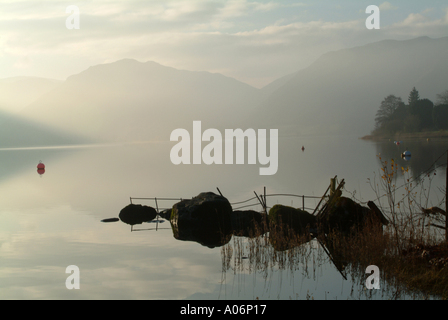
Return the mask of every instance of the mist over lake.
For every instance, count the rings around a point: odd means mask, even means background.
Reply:
[[[447,123],[448,115],[448,9],[442,1],[397,1],[369,5],[351,2],[273,1],[115,1],[72,4],[24,1],[2,3],[0,71],[0,299],[40,299],[247,300],[433,299],[448,298],[448,237],[446,231]],[[178,315],[177,304],[169,310]]]
[[[180,241],[175,239],[169,222],[156,224],[146,223],[132,227],[122,222],[102,223],[103,219],[117,217],[120,210],[130,203],[130,197],[189,198],[208,191],[217,193],[216,187],[233,203],[253,198],[253,192],[262,193],[265,186],[268,194],[292,194],[312,196],[321,196],[335,175],[347,181],[345,189],[349,192],[356,192],[356,198],[365,201],[377,198],[367,181],[378,175],[379,167],[377,156],[398,158],[401,149],[391,142],[372,143],[347,136],[322,136],[318,137],[285,137],[280,139],[279,172],[273,176],[260,176],[256,165],[221,165],[175,166],[169,160],[170,143],[117,144],[71,148],[45,148],[0,150],[3,163],[1,174],[2,260],[2,284],[1,297],[11,299],[142,299],[306,299],[307,295],[320,299],[377,299],[390,298],[394,291],[386,288],[365,295],[364,280],[345,280],[316,242],[309,243],[312,253],[321,257],[320,261],[307,261],[308,268],[298,263],[293,271],[275,267],[266,274],[254,270],[222,271],[221,247],[212,249],[193,241]],[[422,142],[422,146],[409,142],[413,155],[411,161],[402,163],[418,175],[446,146],[446,141]],[[67,290],[65,267],[76,264],[80,269],[80,290]],[[302,208],[301,197],[267,197],[267,205],[282,204]],[[443,184],[445,168],[438,168],[436,177],[432,182],[434,188]],[[35,167],[40,159],[46,164],[45,173],[40,176]],[[319,199],[306,199],[306,208],[315,208]],[[159,208],[171,207],[176,201],[158,201]],[[133,201],[155,207],[154,201]],[[252,209],[261,210],[261,205],[256,205]],[[230,245],[239,238],[230,239]]]

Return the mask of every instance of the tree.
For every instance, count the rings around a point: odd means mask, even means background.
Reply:
[[[443,130],[447,130],[448,128],[448,104],[437,104],[433,109],[433,119],[436,129]]]
[[[421,129],[421,122],[420,118],[416,115],[412,115],[410,114],[404,119],[403,124],[403,131],[406,132],[419,132]]]
[[[428,129],[432,127],[433,125],[433,109],[434,105],[433,102],[428,99],[420,99],[414,103],[413,106],[414,111],[413,115],[417,116],[420,119],[421,129]]]
[[[448,105],[448,90],[446,90],[446,91],[440,94],[437,94],[436,106],[437,105]]]
[[[401,98],[393,95],[389,95],[382,101],[379,109],[376,114],[375,123],[375,128],[377,129],[384,128],[387,124],[393,120],[395,112],[401,107],[404,107],[404,103],[402,102]]]
[[[420,99],[419,94],[415,87],[413,87],[413,88],[409,95],[408,99],[408,103],[411,107]]]

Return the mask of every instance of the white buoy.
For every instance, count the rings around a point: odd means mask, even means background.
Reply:
[[[401,156],[403,159],[407,161],[410,160],[411,156],[411,152],[409,151],[404,151]]]

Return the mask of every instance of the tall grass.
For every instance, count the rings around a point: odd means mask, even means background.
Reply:
[[[388,225],[384,226],[371,219],[366,219],[363,225],[350,232],[350,236],[337,230],[318,234],[315,240],[311,241],[316,236],[307,231],[302,233],[292,229],[287,224],[265,225],[255,228],[253,236],[247,238],[235,237],[221,249],[223,273],[233,269],[233,273],[248,272],[259,272],[266,278],[275,269],[294,271],[300,270],[303,274],[315,277],[316,268],[330,260],[344,276],[349,275],[362,286],[366,278],[365,268],[370,265],[377,265],[381,271],[381,279],[397,289],[391,299],[405,293],[422,293],[424,298],[431,294],[448,300],[448,246],[445,242],[444,232],[430,226],[433,221],[446,218],[425,215],[423,209],[431,205],[430,198],[431,193],[436,191],[431,186],[433,176],[431,172],[416,183],[408,169],[398,166],[394,160],[384,161],[380,156],[381,172],[377,179],[371,180],[371,185],[377,196],[376,203],[389,221]],[[441,206],[446,199],[434,204]]]
[[[441,216],[430,216],[424,213],[424,209],[431,205],[432,182],[434,175],[430,172],[416,180],[411,175],[409,168],[400,167],[393,159],[389,160],[384,160],[378,155],[381,166],[381,173],[379,179],[370,183],[377,197],[378,205],[390,222],[389,228],[386,231],[393,236],[394,241],[396,248],[399,252],[406,250],[419,244],[435,244],[443,240],[443,234],[438,230],[430,226],[436,220],[440,220]],[[435,205],[440,207],[445,200],[444,199]]]
[[[444,207],[444,191],[439,189],[442,193],[442,199],[436,203],[431,203],[431,195],[437,191],[432,186],[434,175],[433,171],[428,171],[417,179],[413,178],[409,168],[400,167],[394,160],[384,160],[378,155],[381,166],[381,173],[378,181],[371,182],[371,185],[377,196],[379,206],[390,222],[389,226],[384,228],[382,241],[377,241],[369,235],[361,235],[361,238],[365,237],[364,242],[376,243],[374,252],[383,252],[382,256],[376,254],[375,259],[379,260],[386,275],[389,279],[405,285],[408,289],[419,290],[428,294],[436,294],[447,300],[448,296],[448,262],[448,247],[445,241],[445,231],[433,227],[433,222],[443,221],[447,218],[441,215],[427,215],[424,210],[430,206]]]

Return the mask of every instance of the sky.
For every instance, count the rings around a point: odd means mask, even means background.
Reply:
[[[70,75],[79,73],[93,65],[112,62],[126,58],[132,58],[142,62],[151,61],[179,69],[220,73],[260,88],[281,77],[307,67],[326,52],[357,46],[386,39],[404,40],[422,36],[437,38],[448,36],[448,2],[444,0],[410,1],[343,1],[317,0],[313,1],[225,0],[155,0],[144,1],[84,0],[60,1],[56,0],[0,0],[0,79],[18,76],[32,76],[64,80]],[[377,5],[380,10],[380,29],[366,29],[366,19],[371,15],[365,11],[369,5]],[[74,25],[74,11],[66,10],[70,5],[79,8],[79,29],[67,27],[67,20]]]

